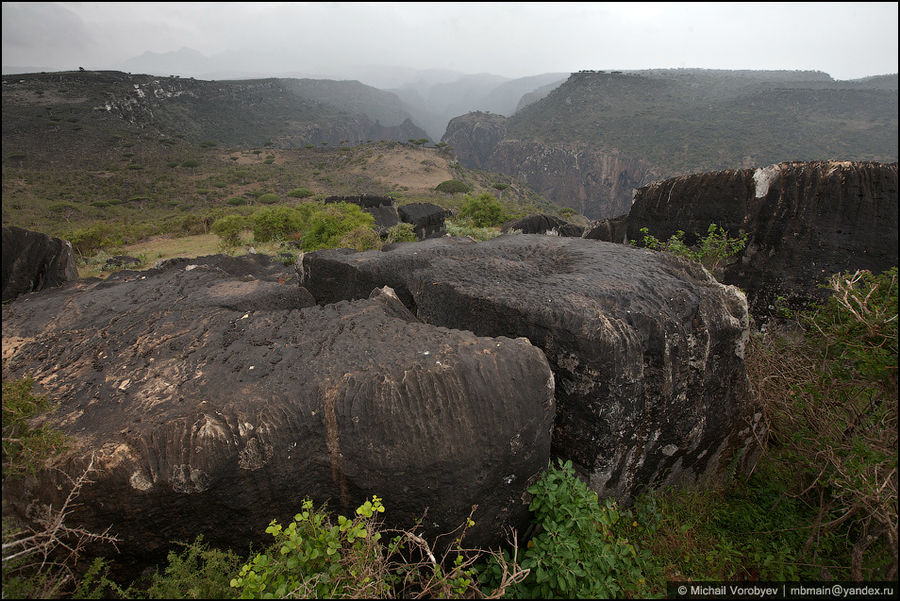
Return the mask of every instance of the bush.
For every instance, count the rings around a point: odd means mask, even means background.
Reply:
[[[199,161],[191,159],[182,161],[181,166],[185,168],[195,168],[199,166]]]
[[[494,227],[502,225],[506,218],[504,212],[503,206],[496,200],[494,196],[488,193],[484,193],[476,197],[467,196],[459,212],[460,217],[468,220],[477,227]]]
[[[435,187],[436,191],[450,194],[463,193],[467,193],[471,191],[471,187],[468,185],[456,179],[450,179],[442,182]]]
[[[215,234],[220,237],[224,245],[230,247],[241,245],[240,233],[248,226],[246,218],[240,215],[231,214],[220,218],[214,221],[210,229]]]
[[[29,426],[29,420],[34,417],[48,413],[54,409],[46,398],[34,394],[33,389],[34,382],[30,377],[17,380],[2,381],[2,478],[23,476],[36,473],[46,459],[62,451],[68,444],[65,437],[59,431],[53,430],[44,424],[33,428]]]
[[[416,242],[418,239],[415,233],[415,229],[413,224],[402,222],[390,227],[387,232],[386,243],[405,242]]]
[[[344,234],[340,239],[337,246],[343,248],[351,248],[360,251],[381,249],[382,243],[380,237],[371,227],[364,226],[360,226]]]
[[[820,542],[828,533],[837,532],[853,547],[846,558],[844,579],[869,579],[896,578],[898,539],[897,487],[898,443],[897,327],[898,303],[897,267],[876,276],[866,271],[833,275],[827,283],[834,295],[819,309],[801,313],[798,321],[804,337],[754,337],[752,361],[748,357],[748,370],[759,384],[758,394],[771,425],[772,459],[783,463],[798,484],[795,494],[816,509],[816,518],[808,527],[807,548],[817,555]]]
[[[121,246],[124,242],[123,231],[121,227],[117,227],[104,222],[100,222],[90,226],[78,229],[65,236],[68,241],[72,243],[74,250],[84,257],[102,248],[116,246]]]
[[[271,193],[265,193],[258,196],[257,201],[263,204],[274,204],[279,203],[281,199],[277,194]]]
[[[651,235],[646,227],[639,229],[643,236],[642,242],[645,247],[673,253],[693,261],[699,262],[715,275],[726,259],[741,252],[746,244],[748,236],[742,232],[738,238],[729,238],[727,232],[715,224],[710,224],[706,236],[699,239],[697,244],[692,247],[687,245],[684,241],[685,231],[679,230],[664,243]]]
[[[242,197],[231,197],[226,202],[227,204],[233,206],[239,206],[246,205],[247,203],[246,199]]]
[[[464,554],[461,545],[466,529],[474,524],[470,516],[457,531],[462,530],[453,546],[441,557],[436,557],[430,544],[413,530],[402,530],[388,542],[383,538],[380,516],[385,510],[379,497],[375,496],[356,509],[353,519],[338,515],[334,521],[323,506],[317,510],[310,499],[303,500],[300,511],[285,528],[274,519],[265,531],[275,539],[274,544],[245,564],[231,581],[231,586],[238,590],[241,598],[469,598],[481,595],[473,562],[491,553],[475,550]],[[499,556],[496,563],[500,585],[487,593],[492,598],[499,598],[511,584],[521,580],[523,572]]]
[[[258,210],[253,215],[253,224],[254,240],[259,243],[268,242],[274,240],[286,240],[304,229],[310,209],[301,209],[284,206],[277,206]]]
[[[312,196],[314,193],[307,188],[303,187],[299,187],[291,190],[287,195],[293,198],[306,198]]]
[[[526,579],[512,590],[512,596],[518,598],[609,598],[617,596],[641,596],[646,587],[644,572],[645,556],[627,539],[615,535],[614,528],[621,519],[631,519],[630,512],[618,508],[615,502],[609,499],[599,504],[596,493],[576,476],[570,462],[558,461],[558,467],[552,467],[527,491],[534,495],[530,507],[539,533],[530,540],[521,563],[522,568],[531,570]]]
[[[365,228],[372,229],[374,222],[374,217],[370,214],[365,212],[356,204],[342,202],[326,205],[315,212],[310,218],[308,227],[301,243],[301,247],[304,251],[340,247],[342,239],[348,234],[358,228]]]

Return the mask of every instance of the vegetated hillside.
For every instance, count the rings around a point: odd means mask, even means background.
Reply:
[[[583,211],[592,218],[615,216],[628,211],[632,188],[666,177],[685,173],[757,166],[792,160],[843,160],[896,161],[898,153],[898,111],[897,74],[842,83],[821,72],[769,71],[720,71],[681,69],[626,72],[587,71],[576,73],[542,99],[525,106],[506,122],[506,137],[493,144],[489,160],[483,160],[486,144],[473,141],[484,131],[477,122],[464,127],[449,126],[443,140],[456,148],[479,147],[478,159],[457,151],[462,164],[513,174],[523,178],[554,201]],[[566,154],[549,166],[535,156]],[[610,165],[610,171],[598,171],[596,165]]]
[[[312,145],[358,144],[373,140],[397,140],[420,139],[427,136],[404,115],[395,96],[355,82],[317,82],[313,80],[268,79],[239,81],[204,81],[184,78],[87,71],[4,76],[2,98],[3,156],[25,153],[30,159],[60,164],[86,164],[99,159],[117,159],[125,149],[140,143],[161,145],[160,155],[168,154],[166,148],[184,148],[200,143],[248,148],[265,144],[285,148]]]
[[[437,184],[453,178],[466,183],[476,195],[487,191],[500,199],[512,216],[560,210],[510,176],[463,169],[442,149],[401,142],[381,142],[338,148],[320,146],[296,149],[207,147],[182,140],[174,146],[138,139],[129,148],[119,148],[119,155],[107,158],[87,156],[82,162],[46,162],[27,155],[4,155],[2,175],[2,224],[13,225],[68,239],[77,231],[102,223],[114,226],[115,237],[127,244],[161,234],[178,236],[207,233],[212,219],[231,212],[248,212],[260,207],[262,194],[276,194],[278,204],[292,204],[338,195],[391,195],[397,203],[428,202],[449,208],[459,207],[465,195],[436,192]],[[4,129],[4,149],[8,145]]]

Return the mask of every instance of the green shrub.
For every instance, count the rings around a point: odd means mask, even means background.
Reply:
[[[297,208],[285,206],[276,206],[258,210],[253,215],[253,226],[254,240],[258,243],[268,242],[274,240],[287,240],[304,229],[311,208]]]
[[[386,240],[386,243],[403,242],[413,242],[417,241],[417,238],[413,224],[403,222],[395,225],[388,229]]]
[[[248,225],[246,218],[240,215],[231,214],[220,218],[214,221],[210,229],[215,234],[220,237],[224,245],[230,247],[237,246],[241,244],[240,234]]]
[[[506,218],[503,207],[491,193],[483,193],[476,197],[468,196],[465,199],[462,206],[459,211],[459,216],[464,219],[468,220],[477,227],[494,227],[502,225]]]
[[[257,201],[263,204],[274,204],[279,203],[281,199],[277,194],[271,193],[265,193],[257,196]]]
[[[707,235],[699,239],[696,245],[689,247],[684,241],[685,231],[679,230],[664,243],[651,235],[646,227],[639,229],[643,235],[642,246],[656,250],[666,251],[703,264],[710,272],[717,273],[718,269],[726,259],[741,252],[747,243],[748,235],[742,232],[738,238],[729,238],[726,231],[715,224],[710,224],[707,231]]]
[[[187,168],[195,168],[199,166],[199,161],[192,159],[182,161],[181,166]]]
[[[600,504],[595,493],[575,475],[571,462],[558,460],[558,467],[552,467],[527,491],[534,495],[529,509],[540,529],[527,545],[521,565],[530,571],[528,577],[512,591],[514,598],[609,598],[619,596],[641,596],[646,588],[644,569],[646,558],[629,540],[615,535],[614,529],[619,520],[632,518],[630,512],[618,508],[615,502],[609,499]]]
[[[500,231],[497,227],[477,227],[463,223],[462,224],[447,220],[445,224],[447,234],[453,237],[469,237],[477,241],[485,241],[502,235]]]
[[[231,575],[239,570],[243,562],[241,558],[229,550],[224,551],[209,547],[208,543],[204,543],[200,534],[192,544],[179,543],[184,549],[179,553],[170,550],[167,557],[167,565],[163,573],[155,573],[146,592],[147,599],[212,599],[233,598],[235,592],[231,585]]]
[[[306,198],[312,196],[314,193],[307,188],[303,187],[293,188],[289,193],[288,191],[288,196],[295,198]]]
[[[467,193],[471,191],[471,187],[468,185],[456,179],[452,179],[450,180],[445,180],[436,186],[436,191],[450,194],[463,193]]]
[[[360,226],[348,232],[341,237],[337,244],[338,247],[345,248],[351,248],[360,251],[381,249],[382,243],[380,237],[371,227],[365,226]]]
[[[833,294],[821,308],[800,313],[798,322],[804,330],[804,338],[757,337],[750,341],[758,347],[747,367],[760,387],[760,396],[770,422],[772,446],[777,452],[772,459],[782,462],[798,484],[796,494],[817,510],[814,522],[804,526],[809,529],[807,547],[816,552],[823,535],[839,527],[842,537],[851,545],[842,575],[844,579],[880,579],[890,575],[890,566],[897,566],[898,406],[897,364],[898,354],[898,298],[897,267],[876,276],[866,271],[833,275],[827,283]]]
[[[29,419],[55,410],[45,397],[33,394],[34,382],[30,377],[17,380],[2,380],[2,475],[4,479],[11,477],[20,477],[34,473],[41,468],[46,459],[60,452],[68,446],[67,439],[61,432],[52,429],[45,424],[34,427],[29,426]]]
[[[227,204],[233,206],[239,206],[247,204],[247,200],[242,197],[231,197],[226,202]]]
[[[340,247],[343,237],[358,228],[372,228],[374,224],[374,217],[370,214],[365,212],[356,204],[342,202],[326,205],[318,210],[310,217],[308,227],[305,231],[300,247],[305,251]]]
[[[122,227],[118,227],[104,222],[98,222],[93,225],[75,230],[64,237],[73,244],[73,249],[83,257],[88,255],[102,248],[120,246],[124,243],[124,232]]]

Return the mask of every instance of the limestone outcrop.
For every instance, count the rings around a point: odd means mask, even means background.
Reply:
[[[73,446],[59,466],[74,476],[94,457],[95,483],[85,488],[67,523],[100,532],[108,526],[120,537],[118,562],[158,560],[172,540],[190,541],[201,532],[212,545],[238,547],[269,542],[263,530],[272,518],[288,521],[305,495],[347,515],[373,493],[384,498],[387,525],[409,527],[428,510],[423,525],[429,536],[456,528],[478,506],[466,540],[475,545],[498,545],[508,525],[522,530],[528,523],[526,490],[547,466],[555,407],[553,376],[543,353],[523,338],[487,337],[419,322],[389,290],[376,290],[371,298],[319,307],[297,282],[293,271],[259,257],[169,261],[146,272],[122,271],[104,281],[84,280],[70,286],[25,296],[3,306],[4,377],[33,376],[39,391],[60,407],[45,419],[73,439]],[[59,505],[68,490],[66,475],[50,470],[3,488],[12,510],[25,514],[30,503]]]
[[[71,280],[77,279],[78,273],[72,245],[67,241],[51,237],[45,234],[13,226],[2,226],[2,301],[6,302],[22,294],[57,286]]]
[[[737,453],[743,461],[751,457],[758,417],[750,403],[742,350],[749,330],[746,299],[738,289],[717,283],[699,266],[664,253],[583,239],[524,234],[503,236],[480,244],[448,237],[414,244],[397,244],[384,251],[355,252],[337,249],[306,254],[297,268],[302,282],[320,304],[367,297],[374,288],[388,285],[423,322],[446,327],[466,329],[483,336],[526,337],[545,352],[555,376],[557,409],[552,446],[554,455],[571,459],[599,494],[626,500],[645,487],[714,478]]]

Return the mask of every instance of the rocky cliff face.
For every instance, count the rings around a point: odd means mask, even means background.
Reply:
[[[500,140],[495,118],[489,127],[485,115],[472,112],[451,122],[444,139],[454,147],[462,165],[517,175],[556,203],[574,208],[593,219],[616,217],[628,212],[633,189],[659,179],[683,174],[745,168],[796,160],[813,161],[834,157],[881,162],[897,161],[897,100],[896,77],[874,82],[839,82],[820,72],[728,71],[682,69],[624,72],[584,71],[575,74],[540,100],[527,104],[503,123],[506,131]]]
[[[735,236],[741,229],[749,234],[748,245],[738,260],[725,268],[724,281],[739,286],[747,292],[754,314],[765,313],[778,295],[800,303],[823,298],[825,292],[817,287],[830,275],[840,271],[867,269],[876,273],[898,264],[898,165],[866,162],[832,162],[781,163],[764,168],[721,171],[668,179],[637,190],[634,204],[627,218],[628,239],[641,239],[640,229],[645,227],[658,239],[666,239],[678,230],[686,232],[686,241],[706,233],[709,223],[716,223]]]
[[[633,190],[651,180],[651,166],[640,160],[616,154],[576,148],[566,145],[509,139],[503,139],[494,149],[487,163],[487,169],[514,175],[524,180],[534,189],[559,205],[570,207],[590,218],[612,217],[627,213],[631,206]]]
[[[489,170],[489,160],[497,144],[505,137],[507,129],[507,118],[503,116],[481,112],[472,112],[450,120],[442,140],[452,146],[462,165],[469,168]]]
[[[564,144],[549,144],[537,141],[506,138],[507,119],[501,116],[482,113],[469,113],[451,121],[442,140],[450,144],[464,167],[494,171],[516,176],[555,203],[576,209],[584,215],[595,219],[621,215],[628,212],[631,206],[633,189],[650,181],[653,175],[650,165],[643,161],[614,153],[601,152]]]

